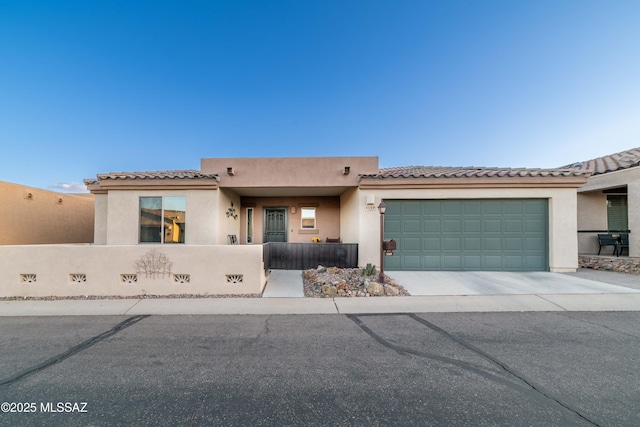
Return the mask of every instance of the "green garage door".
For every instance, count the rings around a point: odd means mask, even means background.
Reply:
[[[481,200],[384,200],[388,207],[385,216],[385,239],[394,239],[398,244],[393,256],[385,256],[385,268],[389,270],[455,270],[478,271],[484,270],[507,271],[548,271],[548,208],[546,199],[485,199]]]

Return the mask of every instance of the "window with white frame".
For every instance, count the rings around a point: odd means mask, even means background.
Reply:
[[[140,197],[140,202],[139,243],[161,243],[165,244],[178,243],[185,243],[186,205],[186,198],[183,196],[161,196],[157,197]]]
[[[316,229],[316,208],[310,207],[301,207],[301,229]]]

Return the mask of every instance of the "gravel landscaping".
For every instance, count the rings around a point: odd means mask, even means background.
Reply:
[[[385,274],[385,284],[379,283],[379,271],[356,268],[349,268],[343,269],[335,267],[328,267],[318,266],[318,268],[307,270],[303,272],[303,279],[304,295],[307,297],[364,297],[387,296],[410,296],[409,292],[392,278]]]

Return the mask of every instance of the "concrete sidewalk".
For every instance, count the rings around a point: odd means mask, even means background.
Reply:
[[[633,294],[531,295],[502,295],[381,297],[359,298],[237,298],[93,300],[21,301],[0,301],[0,316],[61,316],[120,315],[124,316],[148,314],[153,315],[201,315],[234,314],[268,315],[273,314],[343,314],[388,313],[460,312],[551,311],[640,311],[640,293]]]
[[[16,301],[0,301],[0,316],[139,315],[195,315],[240,314],[264,315],[277,314],[349,314],[382,313],[461,312],[550,311],[640,311],[640,277],[618,273],[580,270],[576,273],[563,274],[553,273],[438,273],[408,274],[388,273],[413,294],[408,297],[334,298],[304,298],[301,271],[272,271],[262,298],[133,299],[94,300]]]

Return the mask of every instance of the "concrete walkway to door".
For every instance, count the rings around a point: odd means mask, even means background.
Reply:
[[[620,294],[640,293],[640,276],[632,276],[638,284],[638,287],[619,286],[599,281],[596,274],[584,274],[579,277],[574,274],[567,274],[544,272],[467,272],[405,271],[389,271],[388,275],[406,288],[412,296],[451,296],[474,295],[525,295]],[[615,274],[607,272],[608,275]]]

